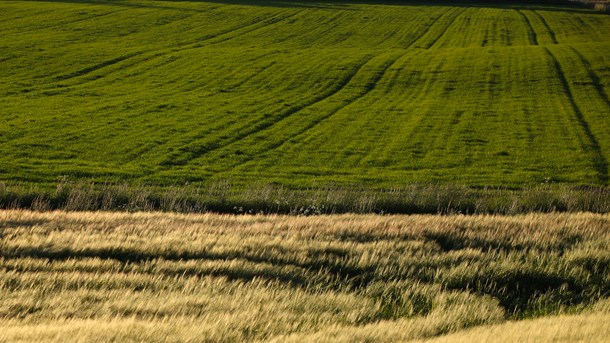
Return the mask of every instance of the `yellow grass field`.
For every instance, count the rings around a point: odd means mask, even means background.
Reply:
[[[0,213],[0,342],[70,342],[145,341],[149,342],[324,341],[366,341],[385,342],[430,340],[444,342],[498,341],[549,342],[600,342],[607,338],[610,315],[610,214],[532,214],[513,216],[439,216],[427,215],[405,216],[358,215],[313,216],[245,215],[92,212],[36,212],[12,210]]]

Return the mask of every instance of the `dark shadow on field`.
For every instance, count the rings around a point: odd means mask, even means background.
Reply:
[[[440,6],[474,8],[520,9],[569,12],[580,12],[603,15],[604,13],[592,10],[588,5],[578,2],[566,0],[539,0],[535,1],[519,0],[514,1],[506,0],[450,0],[444,1],[434,0],[430,1],[418,0],[336,0],[332,1],[300,0],[174,0],[127,1],[123,0],[35,0],[39,2],[46,2],[102,5],[135,8],[161,9],[194,12],[208,12],[209,8],[200,9],[176,6],[172,6],[172,3],[207,3],[225,5],[233,5],[288,8],[311,8],[345,10],[357,10],[350,5],[363,4],[371,5],[416,6],[436,7]]]
[[[49,220],[45,220],[42,219],[38,220],[24,220],[10,221],[6,221],[0,222],[0,229],[11,228],[22,227],[31,228],[35,226],[41,225],[49,222]]]
[[[356,5],[358,4],[365,5],[420,6],[435,7],[439,6],[458,7],[463,7],[509,9],[522,9],[551,11],[595,13],[604,14],[600,12],[594,12],[586,5],[579,2],[564,0],[540,0],[536,1],[518,0],[514,1],[508,0],[446,0],[448,1],[436,0],[429,1],[421,0],[341,0],[317,1],[313,0],[309,1],[305,0],[298,1],[290,0],[156,0],[154,1],[173,2],[203,2],[233,5],[256,6],[289,7],[301,7],[342,9],[349,10],[351,5]]]
[[[74,250],[70,248],[56,249],[43,249],[28,247],[20,247],[9,251],[0,251],[0,258],[9,259],[44,259],[48,261],[76,260],[89,258],[106,260],[108,259],[131,265],[155,260],[184,262],[191,261],[215,261],[219,262],[244,261],[264,267],[254,269],[246,265],[236,268],[229,265],[205,266],[204,262],[197,266],[187,266],[164,269],[150,269],[154,274],[169,277],[213,276],[248,282],[258,279],[281,282],[284,286],[309,290],[328,290],[358,292],[363,292],[375,282],[387,282],[386,277],[379,273],[375,266],[357,266],[341,263],[343,257],[348,257],[350,252],[344,251],[323,250],[316,252],[324,256],[328,253],[337,257],[337,262],[314,258],[310,261],[288,258],[251,255],[242,251],[219,253],[207,251],[165,251],[160,253],[129,248],[94,248]],[[536,299],[551,297],[561,306],[574,306],[588,303],[595,300],[594,292],[607,287],[602,278],[595,278],[584,282],[573,275],[541,271],[531,268],[513,268],[501,273],[492,273],[488,272],[461,277],[448,277],[437,280],[429,262],[424,261],[420,264],[414,261],[412,272],[396,276],[393,281],[433,284],[437,284],[446,289],[485,295],[496,298],[509,316],[519,318],[536,312]],[[596,261],[592,261],[591,265],[601,270],[593,270],[598,275],[606,275],[608,266],[595,266]],[[490,249],[488,253],[497,254],[503,250]],[[390,298],[389,306],[396,306],[395,299]]]
[[[330,2],[326,3],[311,1],[265,0],[214,0],[210,1],[200,0],[155,0],[136,2],[121,0],[35,0],[35,2],[67,3],[74,4],[81,4],[100,5],[122,7],[148,9],[157,9],[172,10],[190,12],[210,12],[209,8],[199,9],[195,8],[168,6],[172,3],[205,3],[225,5],[257,6],[264,7],[291,8],[312,8],[341,9],[350,10],[349,6],[352,2],[342,1],[335,3]]]

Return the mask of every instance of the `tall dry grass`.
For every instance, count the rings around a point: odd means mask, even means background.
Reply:
[[[13,210],[0,212],[0,327],[0,341],[272,341],[397,341],[438,337],[472,327],[550,315],[591,313],[600,318],[609,313],[610,277],[610,216],[598,214],[532,214],[513,216],[416,215],[412,216],[344,215],[320,216],[247,215],[91,212],[38,212]]]
[[[385,189],[339,186],[316,187],[307,189],[293,189],[271,184],[236,185],[224,180],[203,186],[186,185],[165,187],[145,185],[133,185],[121,183],[99,183],[62,179],[55,185],[40,186],[0,183],[0,209],[29,209],[37,211],[62,210],[71,211],[157,211],[191,213],[211,212],[237,214],[278,214],[311,215],[347,213],[414,214],[520,214],[532,212],[585,212],[610,213],[610,189],[606,187],[579,186],[562,184],[539,184],[517,189],[510,189],[499,187],[478,188],[445,184],[413,184]]]

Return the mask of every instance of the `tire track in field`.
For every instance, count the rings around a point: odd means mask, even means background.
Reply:
[[[57,25],[52,26],[54,27],[76,23],[90,20],[95,19],[116,13],[128,11],[130,9],[123,9],[115,11],[109,12],[94,15],[89,17],[76,19],[71,21],[60,23]]]
[[[210,33],[198,38],[192,39],[184,43],[173,46],[173,49],[177,49],[182,48],[182,50],[196,49],[203,47],[202,43],[224,35],[230,34],[236,31],[247,28],[253,26],[259,25],[264,20],[258,16],[253,19],[250,19],[245,22],[220,30],[216,32]],[[188,29],[181,32],[183,35],[190,34],[190,31],[195,30],[200,28],[194,27]],[[275,13],[273,18],[282,14],[288,12],[288,10],[284,10],[277,13]]]
[[[577,120],[589,142],[587,144],[581,140],[582,149],[592,155],[593,166],[598,174],[598,178],[601,183],[605,185],[608,183],[608,162],[602,152],[598,141],[591,129],[582,112],[576,102],[569,83],[559,62],[555,56],[548,48],[544,48],[544,49],[551,59],[553,66],[557,72],[558,78],[569,101]]]
[[[39,27],[27,30],[21,30],[7,34],[5,34],[5,37],[17,36],[22,35],[26,35],[35,32],[39,32],[42,30],[47,30],[56,28],[61,27],[75,23],[91,20],[106,16],[112,14],[128,11],[130,9],[123,9],[115,11],[98,14],[83,18],[79,18],[74,20],[63,22],[52,22],[49,26]]]
[[[336,25],[341,25],[342,17],[346,15],[342,13],[338,12],[330,16],[319,22],[317,27],[313,28],[305,33],[299,31],[280,38],[273,43],[277,44],[282,43],[291,39],[295,38],[300,39],[309,38],[313,36],[318,40],[326,38],[326,34],[333,31],[336,27]]]
[[[390,68],[399,60],[409,52],[405,52],[387,61],[382,65],[381,69],[376,72],[371,79],[366,82],[359,93],[343,100],[342,104],[332,110],[325,115],[314,120],[296,133],[292,134],[290,138],[284,139],[273,144],[256,153],[259,156],[279,148],[284,145],[289,141],[301,136],[330,118],[334,115],[372,92],[376,87],[379,81],[384,78],[385,75]],[[240,162],[231,168],[234,169],[245,164],[254,159],[255,158],[249,158]]]
[[[178,164],[174,161],[169,161],[161,164],[168,168],[168,169],[176,165],[185,165],[207,154],[223,148],[229,147],[237,142],[245,139],[269,128],[281,122],[294,114],[325,100],[340,92],[362,69],[375,55],[369,55],[354,68],[352,72],[347,75],[335,86],[325,93],[317,96],[303,104],[293,107],[278,116],[275,120],[267,122],[263,122],[253,126],[248,130],[237,134],[231,138],[225,141],[208,143],[198,146],[190,148],[190,154],[185,158],[180,158]],[[170,158],[177,159],[176,155]]]
[[[211,97],[223,93],[229,93],[240,87],[246,83],[260,75],[278,63],[276,61],[272,61],[261,67],[257,69],[249,75],[243,78],[228,86],[221,89],[214,90],[206,94],[200,96],[201,99]],[[185,89],[180,89],[173,93],[169,93],[166,95],[176,94],[180,94],[184,92],[192,92],[197,90],[202,87],[198,86]],[[264,54],[253,60],[254,61],[259,60],[270,54]],[[255,65],[257,63],[255,62],[247,65],[250,66]]]
[[[408,48],[415,45],[415,44],[425,36],[430,33],[430,31],[434,26],[438,24],[443,17],[453,9],[449,8],[442,13],[429,25],[427,29],[420,34],[416,39],[407,46],[404,48]],[[415,46],[418,47],[420,46]]]
[[[0,57],[0,63],[1,63],[12,60],[13,59],[17,58],[20,56],[12,55],[10,56],[6,56]]]
[[[214,33],[206,35],[193,42],[184,44],[178,47],[181,51],[201,48],[215,44],[221,43],[235,38],[270,26],[295,16],[303,12],[304,8],[291,14],[282,16],[285,13],[290,11],[288,9],[275,14],[274,17],[262,19],[258,17],[245,23]],[[245,30],[242,32],[236,32],[241,30]],[[223,37],[228,35],[230,37]],[[238,33],[234,35],[230,34]]]
[[[436,38],[435,38],[424,47],[424,49],[429,49],[433,47],[447,32],[452,25],[456,22],[457,18],[461,16],[466,10],[466,8],[462,8],[460,12],[451,19],[451,21],[448,21],[444,28]]]
[[[594,87],[600,98],[602,99],[610,109],[610,98],[606,92],[600,79],[595,72],[589,61],[580,53],[573,46],[568,47],[576,54],[583,65],[587,71],[589,77],[592,81]]]
[[[206,98],[220,93],[227,92],[231,91],[239,87],[257,76],[260,76],[260,74],[268,69],[273,65],[277,64],[276,60],[268,63],[262,68],[258,68],[256,72],[251,75],[244,78],[227,87],[223,90],[212,91],[206,94],[201,94],[201,98]],[[258,55],[251,59],[245,61],[239,67],[248,67],[257,66],[260,60],[264,59],[275,54],[275,50]],[[187,85],[187,87],[181,88],[172,93],[167,93],[168,95],[175,94],[179,94],[185,92],[190,92],[195,91],[210,84],[208,83],[202,84],[196,85]],[[204,77],[203,79],[208,80]]]
[[[455,12],[458,10],[450,8],[446,10],[433,21],[425,31],[424,31],[417,37],[408,45],[404,48],[406,49],[411,47],[429,49],[433,44],[437,42],[440,37],[445,33],[448,28],[455,20],[459,15],[465,11],[464,9],[451,21],[446,23],[444,29],[437,38],[433,39],[433,42],[425,45],[415,45],[426,36],[431,33],[431,29],[438,24],[443,22],[440,21],[451,12]]]
[[[277,18],[268,19],[264,21],[264,25],[240,33],[234,36],[218,40],[213,42],[209,45],[221,43],[244,35],[249,34],[256,31],[267,28],[273,25],[296,16],[304,11],[306,11],[303,9],[291,14],[283,17]]]
[[[432,21],[426,29],[418,35],[407,45],[403,47],[402,48],[406,49],[411,47],[416,43],[423,37],[430,32],[430,30],[447,12],[451,11],[451,8],[447,8],[449,9],[446,9]],[[387,41],[395,35],[396,33],[393,34],[388,37],[387,37],[381,41],[378,45],[381,45]]]
[[[195,49],[229,40],[238,36],[252,32],[272,25],[294,16],[305,10],[298,11],[287,16],[277,17],[290,10],[285,10],[278,13],[271,19],[251,21],[243,25],[231,28],[212,35],[205,36],[196,43],[196,46],[190,46],[177,51],[182,51],[191,49]],[[101,62],[91,66],[78,70],[74,72],[56,77],[52,82],[57,82],[66,81],[74,78],[81,77],[94,72],[127,60],[137,56],[145,54],[147,52],[136,52]],[[202,45],[202,41],[208,41],[218,37],[226,35],[251,26],[257,26],[256,28],[243,32],[231,37],[215,42],[206,45]],[[175,47],[157,51],[151,51],[152,55],[144,60],[146,61],[165,55],[177,52]],[[56,87],[38,89],[41,91],[51,92],[56,93]],[[95,80],[85,80],[84,82],[80,82],[69,86],[79,86]],[[121,12],[126,10],[119,10],[111,13]],[[186,19],[182,17],[180,20]],[[186,46],[194,44],[190,43]],[[169,24],[176,21],[171,21]],[[263,25],[260,25],[262,21]]]
[[[437,132],[433,132],[428,129],[423,128],[425,124],[429,119],[429,113],[432,109],[428,109],[425,113],[419,114],[417,118],[414,118],[413,122],[408,129],[408,133],[405,132],[404,137],[408,140],[403,143],[409,142],[407,145],[409,146],[407,152],[412,155],[413,159],[423,160],[431,151],[424,147],[435,145],[438,139],[439,133]],[[447,62],[447,57],[442,57],[438,60],[434,60],[436,65],[429,64],[430,69],[425,71],[433,75],[441,71]],[[426,138],[431,137],[433,141],[429,141],[424,144],[421,141],[421,136],[425,132],[430,132],[426,134]],[[441,106],[445,106],[445,99],[441,97],[438,101]],[[438,84],[442,80],[432,79],[434,85]],[[462,121],[464,115],[460,113],[459,120]],[[426,90],[421,91],[424,95]],[[419,94],[418,98],[423,94]]]
[[[146,52],[137,52],[105,61],[76,71],[72,73],[57,77],[53,80],[56,82],[64,81],[78,77],[84,76],[91,73],[124,61],[139,55],[143,55]],[[205,45],[201,45],[201,42],[197,43],[199,46],[178,50],[182,51],[199,48],[222,42],[236,37],[245,34],[264,28],[296,15],[304,10],[301,10],[290,15],[279,18],[273,18],[264,22],[264,25],[228,38],[224,39],[220,41]],[[226,34],[229,34],[238,30],[255,25],[259,25],[262,21],[257,21],[257,22],[244,25],[210,36],[203,40],[210,40]],[[176,52],[175,47],[173,48],[164,49],[164,51],[153,51],[151,56],[144,60],[148,60],[172,53]],[[94,80],[87,80],[84,82],[78,83],[72,86],[82,85]],[[278,16],[282,13],[288,12],[288,9],[277,14]],[[184,17],[178,20],[186,19]]]
[[[251,80],[258,76],[273,66],[278,63],[275,61],[273,61],[260,68],[253,73],[247,77],[230,86],[223,90],[217,92],[219,93],[232,91],[240,87]]]
[[[538,45],[537,35],[528,17],[520,10],[516,9],[516,10],[520,15],[523,19],[526,25],[528,31],[528,35],[530,42],[531,45]]]
[[[44,95],[54,95],[67,92],[75,87],[81,86],[100,79],[105,78],[114,73],[127,70],[127,68],[135,66],[162,56],[168,54],[160,52],[147,52],[141,51],[116,58],[93,65],[68,74],[58,76],[44,84],[30,88],[31,91],[43,92]],[[125,66],[108,71],[102,75],[88,77],[79,80],[79,78],[106,68],[127,61]],[[132,61],[128,61],[139,56],[143,56],[143,58]],[[61,84],[65,81],[70,81],[70,84]]]
[[[551,39],[553,45],[554,44],[558,44],[554,31],[551,29],[546,20],[543,16],[536,11],[535,10],[531,10],[531,12],[538,16],[541,21],[541,22],[545,27]]]
[[[104,61],[88,67],[81,69],[71,73],[56,77],[53,81],[65,81],[74,78],[86,75],[106,67],[111,66],[118,63],[143,54],[143,52],[137,52],[121,56],[108,60]]]

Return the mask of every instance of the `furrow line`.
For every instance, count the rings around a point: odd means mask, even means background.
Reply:
[[[285,139],[271,145],[263,150],[258,152],[258,155],[267,153],[270,151],[275,150],[286,144],[290,140],[301,136],[330,118],[334,115],[362,98],[363,98],[373,91],[378,83],[385,75],[390,68],[395,65],[398,60],[406,55],[408,53],[406,52],[386,62],[384,66],[365,84],[361,92],[344,100],[342,104],[323,116],[313,121],[308,125],[300,130],[296,134],[292,135],[289,139]],[[252,160],[254,158],[250,158],[241,162],[232,168],[236,168]]]
[[[430,32],[430,28],[431,28],[438,23],[441,18],[445,16],[447,13],[451,11],[450,7],[449,9],[447,9],[436,18],[429,26],[426,30],[425,30],[413,40],[410,44],[403,48],[405,48],[405,49],[409,48],[414,45],[427,34]]]
[[[201,96],[202,99],[207,98],[223,93],[228,93],[240,87],[251,80],[258,76],[273,66],[277,64],[277,62],[273,61],[259,68],[255,72],[248,76],[244,78],[225,88],[213,91],[207,94]],[[200,88],[198,87],[185,90],[191,92],[196,90]],[[178,94],[183,92],[183,90],[177,90],[174,94]]]
[[[576,102],[569,83],[559,62],[555,56],[548,48],[544,48],[551,59],[553,66],[557,72],[558,77],[564,91],[569,101],[576,118],[586,137],[589,141],[588,144],[581,142],[582,147],[584,151],[591,153],[592,157],[593,166],[598,174],[599,182],[605,185],[608,183],[608,162],[603,154],[599,143],[592,131],[582,112]]]
[[[196,49],[205,46],[202,43],[213,39],[219,37],[230,34],[236,31],[250,27],[255,26],[260,24],[262,20],[257,16],[254,20],[250,20],[244,23],[221,30],[218,32],[207,34],[202,37],[195,39],[183,44],[175,46],[174,48],[182,48],[182,50]],[[287,9],[276,14],[278,16],[288,11]],[[185,34],[189,31],[194,29],[190,29],[182,33]]]
[[[241,80],[227,88],[224,92],[229,92],[243,85],[262,73],[264,72],[273,66],[278,62],[274,61],[273,61],[262,67],[256,71],[257,72]]]
[[[429,49],[433,47],[446,33],[453,24],[454,24],[458,17],[460,17],[466,10],[467,9],[462,9],[457,15],[453,17],[451,21],[448,22],[445,26],[443,30],[437,37],[433,39],[433,41],[429,43],[423,48],[428,49]]]
[[[61,26],[63,25],[76,23],[90,20],[95,19],[113,14],[121,12],[127,11],[130,9],[122,9],[120,10],[98,14],[85,18],[81,18],[66,22],[55,25],[53,27]]]
[[[413,124],[408,128],[408,132],[403,136],[407,139],[412,142],[416,142],[417,138],[417,135],[427,131],[421,128],[426,124],[427,115],[421,114],[418,118],[414,119]],[[441,71],[446,62],[446,57],[440,59],[435,66],[429,65],[430,67],[429,73],[435,74]],[[438,133],[434,131],[430,131],[429,136],[433,141],[427,143],[427,146],[431,146],[434,145],[438,138]],[[417,157],[423,159],[428,155],[429,151],[428,149],[422,149],[421,156]],[[424,87],[420,92],[425,94],[426,90]],[[435,86],[439,80],[432,80]],[[445,99],[439,99],[440,102]],[[414,101],[418,98],[415,97],[413,101]],[[415,143],[420,145],[421,143]]]
[[[183,51],[185,50],[196,49],[215,44],[224,42],[234,38],[257,30],[271,25],[294,16],[295,16],[305,10],[302,10],[286,16],[281,16],[289,10],[285,10],[278,13],[273,17],[269,18],[261,19],[257,17],[254,21],[249,21],[243,24],[231,27],[231,28],[215,33],[206,35],[193,42],[184,44],[176,47]],[[241,30],[246,30],[243,32],[236,32]],[[230,37],[223,37],[228,35]],[[211,41],[217,39],[217,41]],[[237,33],[234,35],[230,34]]]
[[[137,52],[115,58],[102,62],[86,68],[81,69],[72,73],[56,77],[54,81],[65,81],[74,78],[86,75],[90,73],[98,70],[118,63],[139,55],[143,55],[143,52]]]
[[[242,85],[246,82],[259,75],[273,65],[278,64],[274,60],[265,67],[258,69],[257,73],[238,81],[232,85],[228,86],[228,90],[234,89]],[[245,62],[241,67],[249,67],[254,66],[261,60],[273,55],[275,53],[273,52],[267,52]],[[201,85],[196,85],[194,86],[180,89],[176,89],[174,93],[168,93],[168,95],[173,94],[178,94],[184,92],[191,92],[197,90],[205,86]],[[199,95],[203,98],[206,98],[226,91],[227,90],[220,90],[216,91],[213,91],[207,94]]]
[[[47,26],[43,27],[38,27],[33,29],[25,30],[21,30],[17,32],[13,32],[5,35],[5,37],[17,36],[31,33],[35,32],[39,32],[42,30],[55,29],[53,28],[63,27],[71,24],[85,21],[95,19],[112,14],[127,11],[130,9],[123,9],[115,11],[94,15],[89,17],[76,19],[71,21],[63,22],[58,23],[54,22]]]
[[[533,13],[539,17],[542,23],[545,27],[550,37],[553,44],[558,44],[554,31],[551,29],[546,20],[543,16],[536,11],[534,10],[532,10],[532,14]]]
[[[589,61],[580,53],[573,46],[568,47],[576,54],[587,71],[589,77],[592,81],[594,87],[600,98],[602,98],[610,110],[610,98],[606,92],[600,79],[595,72]]]
[[[77,77],[83,76],[90,73],[109,66],[126,60],[136,56],[144,54],[144,52],[137,52],[109,60],[77,71],[57,78],[54,81],[65,81]],[[296,15],[304,10],[299,11],[299,12],[279,18],[273,18],[271,23],[268,22],[264,25],[228,38],[217,42],[210,43],[209,45],[219,43],[256,30],[276,23]],[[216,38],[222,35],[228,34],[247,27],[260,24],[260,20],[258,22],[240,26],[205,39],[208,40]],[[173,52],[175,49],[165,49],[166,52],[154,54],[151,58],[157,57],[163,55]],[[202,47],[200,46],[196,46],[183,49],[181,51]],[[288,12],[286,11],[288,10],[280,12],[283,13]]]
[[[126,60],[135,56],[143,54],[143,52],[137,52],[109,60],[77,71],[57,78],[54,81],[65,81],[75,77],[79,77],[109,66]],[[246,34],[265,27],[269,26],[296,15],[303,11],[302,10],[290,15],[279,18],[274,18],[264,23],[267,24],[228,38],[215,42],[210,43],[209,45],[219,43],[236,37],[240,35]],[[260,23],[260,21],[258,22],[241,26],[206,39],[207,40],[213,39],[218,37],[221,35],[229,34],[236,31],[247,27],[256,25]],[[171,52],[171,49],[167,49],[164,53],[155,54],[152,58],[160,56]],[[181,51],[187,50],[190,48],[181,49]],[[283,13],[288,12],[286,11],[288,10],[280,12]]]
[[[413,42],[405,48],[409,48],[413,46],[418,47],[422,47],[415,44],[420,41],[425,36],[430,33],[433,27],[440,23],[443,18],[447,15],[447,13],[451,12],[453,10],[450,8],[437,17],[435,21],[431,23],[427,30],[426,30],[419,35]]]
[[[205,147],[205,149],[199,149],[186,159],[181,161],[181,165],[185,165],[194,160],[204,155],[217,150],[221,148],[229,146],[237,142],[245,139],[259,132],[266,130],[279,123],[296,113],[323,101],[328,98],[333,96],[342,90],[374,56],[370,55],[365,58],[363,62],[359,64],[356,68],[334,87],[325,93],[315,97],[309,101],[301,105],[294,107],[279,115],[277,119],[270,122],[263,122],[240,134],[238,134],[224,142],[219,142]]]
[[[531,45],[538,45],[537,36],[535,31],[529,19],[522,11],[517,9],[516,11],[519,13],[525,22],[527,27],[529,40]]]
[[[305,10],[301,10],[289,15],[280,18],[276,17],[271,19],[268,19],[264,21],[264,25],[241,32],[236,35],[231,37],[223,38],[217,41],[211,42],[210,45],[215,44],[221,43],[235,38],[241,36],[257,31],[261,29],[267,28],[273,25],[285,20],[293,17],[296,16],[304,11]]]

